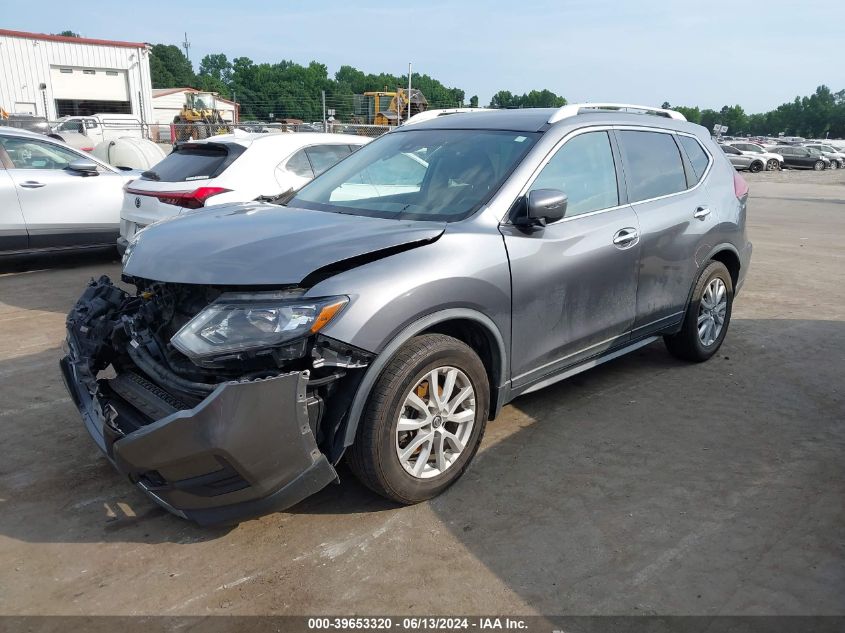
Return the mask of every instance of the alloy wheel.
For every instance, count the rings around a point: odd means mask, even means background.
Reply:
[[[697,323],[699,340],[706,347],[713,345],[720,335],[724,325],[727,309],[727,293],[726,286],[722,279],[716,277],[709,282],[701,298]]]
[[[417,382],[406,396],[398,420],[395,446],[400,463],[406,472],[417,478],[426,479],[441,475],[453,465],[464,450],[472,434],[476,412],[475,391],[467,375],[459,369],[451,366],[441,366],[430,371]]]

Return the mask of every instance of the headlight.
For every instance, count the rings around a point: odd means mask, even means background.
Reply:
[[[262,293],[225,293],[199,313],[173,336],[171,343],[180,351],[192,359],[272,347],[314,334],[330,322],[348,302],[348,297],[334,297],[305,299],[299,293],[283,292]]]

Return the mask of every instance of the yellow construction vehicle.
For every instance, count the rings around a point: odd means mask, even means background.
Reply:
[[[201,139],[220,134],[226,134],[232,131],[230,125],[225,122],[216,106],[216,94],[211,92],[186,93],[186,101],[178,115],[174,117],[176,141],[183,141],[194,139]]]
[[[357,115],[365,117],[368,123],[378,125],[387,125],[394,126],[408,118],[408,101],[411,105],[410,112],[411,116],[427,109],[428,103],[421,91],[413,89],[408,93],[407,89],[399,88],[395,91],[374,91],[364,92],[363,96],[367,99],[366,106],[366,112],[356,112]]]

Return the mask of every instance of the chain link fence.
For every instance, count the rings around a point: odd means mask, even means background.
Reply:
[[[391,126],[329,122],[325,123],[242,121],[235,123],[225,121],[217,123],[142,123],[138,121],[122,121],[112,124],[107,121],[86,123],[82,121],[75,121],[70,126],[66,120],[49,122],[41,120],[37,129],[30,126],[16,125],[12,126],[47,134],[63,140],[76,148],[88,150],[105,140],[112,140],[125,136],[148,139],[160,145],[168,153],[175,143],[205,139],[228,134],[252,134],[259,133],[276,134],[299,133],[324,133],[345,134],[375,138],[390,130]]]

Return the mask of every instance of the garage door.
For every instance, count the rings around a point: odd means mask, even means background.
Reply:
[[[114,70],[95,68],[63,67],[53,66],[51,70],[51,86],[54,99],[71,100],[130,101],[126,70]]]
[[[96,68],[63,67],[55,66],[51,68],[51,85],[58,117],[67,116],[90,115],[98,113],[131,113],[131,109],[126,71]]]

